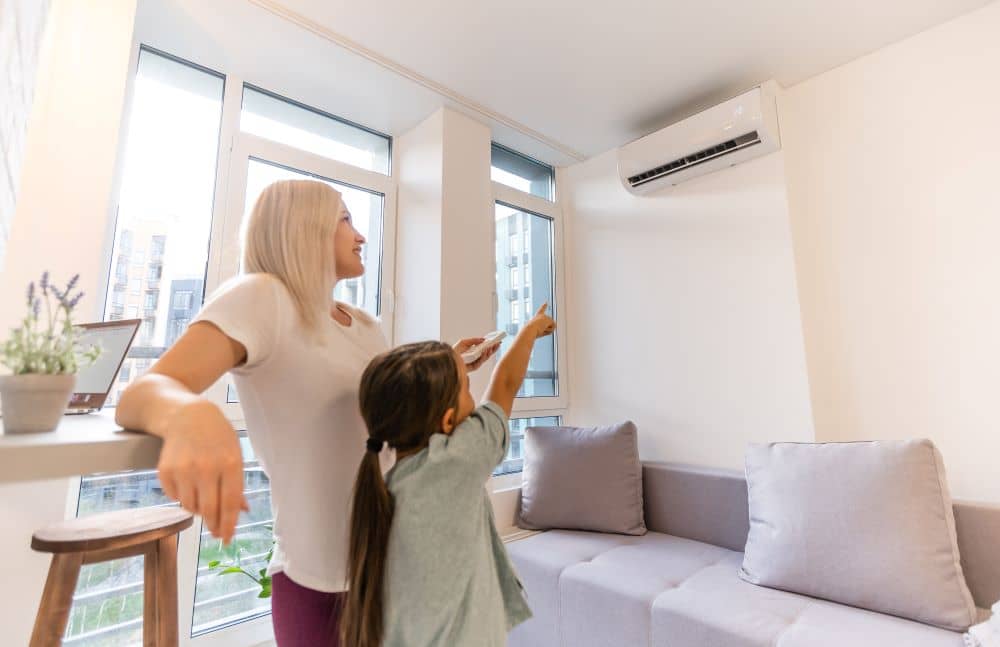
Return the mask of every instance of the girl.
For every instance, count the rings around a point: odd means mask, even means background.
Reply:
[[[483,405],[475,408],[464,363],[451,347],[437,342],[414,343],[377,356],[363,373],[360,389],[361,413],[369,433],[366,452],[357,474],[351,520],[348,562],[348,594],[343,619],[343,644],[358,647],[502,647],[508,631],[531,615],[494,523],[491,503],[483,486],[506,454],[509,439],[508,420],[514,398],[524,379],[535,339],[552,333],[556,326],[544,307],[526,324],[494,371]],[[396,450],[397,462],[383,480],[377,456],[385,443]]]

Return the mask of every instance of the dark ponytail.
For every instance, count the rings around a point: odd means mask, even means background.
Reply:
[[[342,642],[343,646],[368,647],[379,647],[383,633],[383,584],[389,534],[393,513],[393,501],[384,481],[377,452],[366,451],[358,470],[350,524],[348,583],[349,588],[342,623]]]
[[[414,450],[426,445],[431,435],[440,430],[440,422],[447,410],[457,406],[460,390],[456,354],[449,345],[439,342],[423,342],[403,346],[375,358],[363,373],[360,386],[360,409],[368,430],[370,447],[361,462],[356,477],[351,517],[347,575],[348,592],[341,623],[341,638],[344,647],[380,647],[384,633],[384,594],[388,543],[395,504],[383,478],[376,448],[384,442],[399,451]]]

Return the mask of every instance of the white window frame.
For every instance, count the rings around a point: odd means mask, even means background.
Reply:
[[[558,416],[565,417],[568,409],[570,388],[567,358],[567,334],[565,296],[565,267],[563,247],[564,233],[564,218],[561,205],[558,200],[554,202],[529,193],[518,190],[492,180],[492,194],[494,207],[498,203],[548,218],[552,221],[552,246],[554,277],[555,304],[550,304],[550,309],[554,305],[559,327],[556,339],[556,348],[558,383],[558,395],[553,397],[520,397],[515,399],[511,418],[527,417]],[[501,489],[503,481],[516,482],[507,478],[517,476],[516,483],[520,483],[520,473],[494,478],[494,489]],[[498,303],[503,303],[502,295],[494,293]],[[525,320],[533,313],[525,313]],[[494,240],[494,250],[498,241]]]
[[[241,132],[239,128],[244,78],[221,71],[224,81],[223,97],[210,236],[210,248],[203,298],[207,297],[223,282],[237,273],[239,254],[239,227],[243,216],[248,165],[251,156],[384,194],[380,293],[382,326],[388,340],[393,343],[393,333],[396,221],[396,179]],[[179,647],[230,647],[234,645],[270,644],[274,638],[270,612],[192,637],[193,617],[203,520],[198,517],[192,527],[179,534],[177,559]],[[228,374],[204,393],[220,407],[236,429],[246,429],[243,411],[239,403],[227,403],[227,387],[231,381]],[[131,63],[132,72],[127,82],[127,103],[131,103],[136,81],[135,71],[142,44],[135,42]],[[69,490],[68,516],[74,516],[80,491],[79,477]],[[124,156],[119,156],[115,183],[119,188],[124,169]],[[173,58],[171,54],[148,47],[151,52]],[[135,374],[149,369],[140,369],[137,360],[131,371]],[[199,67],[198,62],[177,58],[180,62]],[[128,259],[123,267],[127,271],[136,261]],[[123,292],[123,308],[131,301]],[[113,268],[108,283],[114,282],[116,275]],[[200,308],[202,303],[191,303],[194,309]],[[392,162],[398,161],[393,149]],[[142,293],[142,279],[135,279],[139,284]]]

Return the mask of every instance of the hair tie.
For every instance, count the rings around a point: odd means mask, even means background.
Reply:
[[[367,451],[375,453],[379,453],[382,451],[384,444],[383,440],[376,439],[372,437],[368,437],[366,445]]]

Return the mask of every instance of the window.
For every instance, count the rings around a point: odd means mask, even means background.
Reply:
[[[519,272],[517,267],[510,268],[510,287],[512,291],[518,289],[519,285]]]
[[[331,179],[301,172],[261,160],[251,159],[247,170],[246,208],[244,218],[248,215],[260,193],[273,182],[285,179],[310,179],[324,181],[340,192],[354,222],[354,226],[366,237],[367,243],[363,248],[363,260],[366,268],[364,277],[338,283],[335,294],[336,298],[378,315],[380,310],[380,282],[382,258],[382,237],[384,196],[379,193],[341,183]]]
[[[174,294],[172,308],[178,310],[191,310],[193,293],[190,291],[179,291]]]
[[[64,641],[66,645],[126,645],[142,643],[143,564],[141,556],[86,566],[82,568]],[[270,612],[269,600],[256,598],[259,591],[247,578],[234,575],[219,576],[217,571],[209,571],[208,562],[214,559],[226,559],[227,555],[216,540],[203,530],[200,539],[200,557],[196,582],[192,634],[197,635],[221,626]],[[154,470],[83,476],[76,515],[81,517],[107,511],[155,506],[177,506],[163,494]],[[245,495],[250,506],[250,512],[241,514],[232,549],[240,551],[243,567],[260,569],[272,542],[269,484],[243,432],[239,432],[244,455]]]
[[[141,556],[82,566],[63,644],[104,645],[124,645],[142,643],[143,583],[143,564]],[[175,505],[164,496],[153,470],[132,472],[90,475],[82,478],[76,516],[82,517],[101,512],[142,507]]]
[[[142,47],[139,54],[124,151],[112,266],[117,270],[107,291],[105,319],[115,318],[124,301],[115,285],[126,281],[133,296],[142,292],[142,278],[127,279],[129,265],[142,265],[147,261],[145,250],[132,251],[134,241],[149,242],[149,260],[156,265],[138,275],[170,285],[175,281],[192,281],[203,286],[211,226],[224,80],[220,76]],[[65,645],[121,645],[141,643],[143,570],[141,557],[85,566],[82,570],[64,640]],[[78,510],[79,516],[110,510],[172,504],[163,494],[153,470],[89,476],[82,477]],[[163,339],[155,336],[157,328],[163,336],[167,323],[157,326],[155,316],[144,319],[141,332],[119,374],[119,382],[127,382],[148,370],[153,360],[163,352]],[[168,259],[162,256],[169,240],[184,241]],[[158,300],[156,293],[145,295],[141,305],[155,308]],[[137,318],[139,299],[127,306],[127,318]]]
[[[524,437],[525,431],[528,427],[545,426],[556,426],[561,425],[561,418],[557,416],[550,416],[546,417],[522,418],[513,418],[509,420],[510,438],[510,444],[507,456],[494,472],[494,476],[519,472],[522,470],[524,457]]]
[[[553,220],[548,217],[526,211],[498,202],[495,206],[496,236],[499,241],[507,241],[507,233],[514,224],[517,216],[521,215],[528,221],[534,243],[528,253],[528,262],[525,267],[525,283],[532,285],[530,299],[525,301],[524,317],[530,317],[544,302],[549,304],[548,314],[555,317],[556,309],[554,282],[553,231]],[[558,333],[542,339],[536,343],[526,379],[518,397],[522,398],[539,397],[554,397],[559,395],[556,348]],[[517,268],[508,268],[504,255],[505,249],[497,255],[496,273],[498,278],[497,294],[503,294],[508,285],[512,291],[511,298],[516,299],[522,295],[512,293],[518,277]],[[512,336],[521,322],[520,314],[521,300],[512,302],[509,309],[502,308],[498,311],[497,329],[505,330]],[[512,341],[509,337],[502,344],[500,353],[506,352]],[[509,270],[509,283],[501,282]],[[530,266],[531,279],[527,278]]]
[[[123,247],[132,247],[132,240],[148,242],[150,266],[143,274],[147,278],[146,289],[168,289],[176,282],[193,282],[203,286],[211,227],[224,81],[223,77],[144,48],[140,51],[129,122],[116,229],[119,256]],[[150,335],[138,338],[129,354],[154,359],[164,351],[167,322],[158,325],[155,316],[141,331]],[[141,305],[146,311],[158,307],[158,292],[146,292]],[[143,279],[134,278],[129,281],[130,292],[140,294]],[[171,240],[181,241],[168,259],[162,255]],[[133,261],[137,264],[146,260],[145,250],[135,250]],[[128,319],[137,316],[137,308],[129,306]],[[168,178],[171,191],[161,190]]]
[[[161,53],[142,46],[131,99],[111,268],[116,268],[106,296],[105,318],[120,318],[126,306],[132,316],[146,313],[139,336],[120,372],[115,402],[126,384],[141,375],[185,331],[207,291],[239,270],[230,225],[238,227],[241,201],[245,199],[247,212],[265,185],[283,178],[313,178],[333,184],[342,194],[359,230],[366,236],[364,278],[339,283],[336,297],[377,314],[380,309],[384,218],[394,216],[394,183],[389,177],[391,140],[384,135]],[[220,576],[207,565],[215,559],[238,556],[245,568],[262,569],[271,546],[270,487],[243,432],[246,495],[252,510],[240,517],[234,552],[228,553],[204,530],[182,532],[178,558],[182,591],[195,590],[194,599],[180,600],[181,631],[196,637],[269,613],[270,603],[244,575]],[[97,564],[81,580],[65,645],[114,645],[141,642],[141,560],[123,560],[102,571]],[[167,505],[153,471],[83,477],[80,514],[120,506]],[[240,112],[239,130],[234,136],[230,164],[217,164],[225,82],[243,89],[242,104],[225,107]],[[206,391],[234,421],[244,416],[237,406],[229,405],[223,389]],[[229,636],[198,638],[197,643],[223,644]],[[391,283],[392,241],[389,237],[386,276]],[[157,314],[160,289],[170,305]],[[215,196],[215,186],[229,187],[225,196]],[[251,634],[261,622],[245,627]],[[232,215],[225,205],[236,205]],[[164,181],[172,190],[163,193]]]
[[[524,275],[523,286],[528,289],[531,285],[531,277],[532,267],[530,263],[526,263],[523,269]]]
[[[244,87],[240,127],[242,131],[361,168],[388,175],[390,170],[390,137],[251,86]]]
[[[513,262],[517,263],[519,259],[517,258],[521,253],[521,238],[519,233],[515,233],[510,236],[510,252],[513,258]]]
[[[493,143],[491,153],[491,180],[550,201],[554,200],[554,171],[552,167],[515,152],[500,145]]]
[[[244,455],[244,494],[251,510],[240,515],[232,545],[223,548],[220,540],[214,539],[206,529],[202,528],[199,545],[199,555],[192,627],[192,635],[196,636],[233,623],[265,614],[270,612],[270,600],[259,598],[260,587],[244,575],[235,574],[222,576],[208,568],[210,561],[239,561],[242,567],[255,574],[267,565],[266,559],[273,543],[269,482],[254,454],[245,432],[241,431],[240,440]]]

